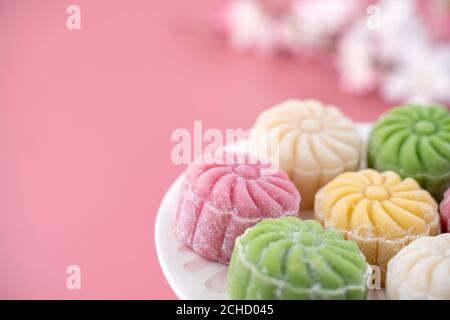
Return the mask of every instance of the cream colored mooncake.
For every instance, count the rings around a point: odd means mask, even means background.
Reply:
[[[388,265],[386,283],[386,291],[388,299],[399,299],[403,300],[418,299],[426,299],[435,300],[437,299],[450,300],[450,233],[445,233],[435,237],[423,237],[414,241],[400,251],[395,257],[391,259]]]
[[[384,285],[387,263],[398,251],[412,241],[423,236],[440,234],[440,224],[437,204],[428,192],[420,187],[418,183],[412,178],[402,179],[398,174],[392,171],[387,171],[380,173],[370,168],[356,172],[347,172],[340,175],[321,189],[317,194],[315,200],[315,218],[321,222],[325,228],[333,228],[343,231],[347,239],[355,241],[365,256],[369,264],[380,266],[382,286]]]
[[[355,170],[359,168],[361,148],[361,142],[353,122],[339,111],[335,106],[324,106],[321,102],[314,100],[288,100],[273,107],[261,113],[256,121],[250,143],[252,152],[259,154],[265,154],[286,171],[298,189],[302,197],[301,209],[312,209],[315,193],[324,185],[342,172]],[[265,131],[272,131],[277,133],[276,143],[264,143],[269,135],[260,135]]]

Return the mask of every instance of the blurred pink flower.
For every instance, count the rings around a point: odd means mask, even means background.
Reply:
[[[225,28],[231,48],[241,51],[252,51],[264,56],[269,56],[284,50],[296,55],[321,56],[325,53],[334,55],[339,77],[339,83],[345,91],[355,94],[364,94],[377,89],[387,101],[406,102],[413,100],[419,102],[450,102],[450,45],[446,44],[450,41],[450,0],[290,0],[235,0],[230,2],[224,16]],[[378,21],[378,27],[372,27],[374,21]]]
[[[418,11],[421,17],[424,21],[425,25],[429,30],[431,35],[435,40],[440,41],[450,41],[450,0],[418,0]]]
[[[292,14],[295,18],[296,25],[299,35],[299,42],[315,46],[320,46],[330,43],[358,18],[364,14],[369,1],[363,0],[299,0],[293,1],[292,8]]]
[[[225,30],[231,48],[238,51],[246,51],[253,50],[260,54],[267,55],[273,54],[277,50],[278,44],[278,37],[277,32],[276,19],[270,15],[268,10],[264,7],[260,1],[252,0],[239,1],[235,0],[230,2],[229,6],[225,8],[223,13]]]
[[[285,14],[290,8],[292,4],[293,0],[261,0],[259,1],[264,11],[274,16],[279,16]]]
[[[346,92],[357,94],[363,94],[371,91],[375,89],[379,83],[380,77],[380,72],[375,64],[375,51],[373,39],[367,29],[365,23],[361,22],[347,32],[338,43],[338,53],[336,59],[336,65],[339,72],[339,83]]]
[[[361,16],[365,11],[368,0],[259,0],[232,0],[224,10],[221,19],[223,28],[228,36],[229,42],[232,48],[241,51],[253,50],[259,53],[273,53],[277,51],[286,50],[296,53],[304,51],[304,47],[329,48],[337,36],[343,32],[344,28],[348,27],[353,20]]]

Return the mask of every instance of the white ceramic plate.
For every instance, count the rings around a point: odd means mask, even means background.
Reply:
[[[180,175],[175,181],[168,190],[165,195],[158,210],[155,227],[155,241],[158,259],[166,279],[178,298],[185,300],[205,300],[228,299],[226,288],[226,283],[227,265],[209,260],[202,257],[181,243],[175,235],[173,225],[173,216],[177,206],[178,195],[182,180]],[[358,130],[366,146],[367,138],[370,128],[370,124],[366,123],[358,123]],[[370,290],[369,295],[369,299],[384,299],[384,290]],[[246,141],[226,148],[237,151],[245,151],[247,148]],[[362,151],[363,157],[361,167],[366,167],[365,153],[365,146]],[[312,211],[302,213],[302,217],[312,217]]]

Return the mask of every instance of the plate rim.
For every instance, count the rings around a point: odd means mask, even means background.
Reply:
[[[154,237],[157,259],[166,280],[178,299],[183,300],[191,300],[196,299],[190,297],[185,294],[185,290],[181,289],[170,271],[162,251],[163,251],[161,237],[164,237],[163,232],[163,223],[165,211],[164,208],[168,207],[173,200],[173,196],[177,196],[177,193],[181,185],[184,173],[184,170],[170,185],[166,190],[158,208],[157,214],[154,227]],[[368,131],[373,124],[373,122],[355,122],[355,125],[360,128],[361,131]],[[361,152],[363,157],[361,158],[362,162],[365,158],[364,154],[363,154],[367,147],[366,141],[368,137],[368,132],[366,135],[361,137],[363,144]],[[193,251],[194,254],[197,254]]]

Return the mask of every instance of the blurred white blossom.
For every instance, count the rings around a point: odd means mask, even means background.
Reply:
[[[339,34],[342,30],[361,8],[361,0],[305,0],[301,1],[293,1],[291,15],[291,21],[295,21],[296,27],[299,32],[298,40],[300,43],[318,46],[328,42],[335,36]]]
[[[450,27],[450,0],[293,0],[287,5],[283,4],[282,9],[273,10],[267,4],[267,0],[235,0],[230,3],[227,20],[229,40],[232,47],[239,50],[253,50],[259,53],[270,54],[283,50],[296,54],[301,54],[316,50],[327,50],[335,55],[336,67],[339,73],[339,84],[347,91],[358,95],[377,89],[386,100],[399,103],[411,101],[422,102],[450,102],[450,39],[446,40],[450,30],[442,30]],[[377,17],[380,21],[380,27],[370,29],[367,22],[372,18],[373,10],[367,10],[371,4],[376,9]]]
[[[418,46],[424,46],[428,42],[426,31],[424,26],[417,17],[417,9],[415,0],[381,0],[378,5],[381,11],[382,24],[383,26],[381,30],[373,31],[374,41],[377,45],[379,51],[377,55],[378,59],[385,64],[390,63],[395,63],[402,59],[403,51],[412,50]]]
[[[363,93],[372,89],[379,82],[381,93],[386,100],[400,103],[412,101],[426,103],[450,101],[450,50],[445,50],[445,46],[437,47],[430,40],[425,27],[417,17],[417,11],[416,2],[411,0],[383,0],[378,3],[382,13],[382,29],[374,31],[363,27],[361,23],[355,23],[339,42],[337,65],[341,75],[341,82],[344,88],[356,93]]]
[[[426,104],[431,104],[437,101],[438,102],[450,101],[450,47],[442,48],[438,48],[422,47],[415,50],[408,50],[404,52],[401,62],[390,72],[386,76],[381,86],[381,91],[383,95],[388,101],[395,102],[414,102]]]
[[[229,41],[232,48],[241,51],[246,51],[253,49],[263,53],[272,51],[276,45],[276,32],[275,25],[268,13],[264,11],[262,7],[257,0],[247,0],[243,1],[233,1],[233,5],[228,8],[228,19],[227,23],[228,27]]]
[[[337,66],[340,76],[339,81],[345,91],[360,94],[373,90],[378,83],[379,77],[379,72],[375,64],[375,54],[373,46],[373,40],[364,23],[360,22],[348,31],[338,45]]]

